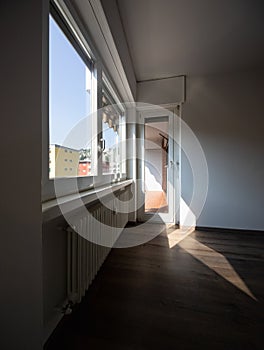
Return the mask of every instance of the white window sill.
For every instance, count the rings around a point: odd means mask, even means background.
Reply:
[[[63,205],[65,210],[69,212],[73,210],[78,209],[79,203],[79,198],[86,205],[95,201],[98,199],[98,196],[102,197],[112,193],[113,192],[124,188],[132,184],[134,180],[127,180],[120,182],[106,186],[104,186],[94,189],[89,190],[75,194],[67,195],[63,197],[60,197],[60,205]],[[62,215],[57,199],[54,199],[49,201],[42,204],[42,223],[47,222],[58,217]],[[69,209],[67,210],[67,205]]]

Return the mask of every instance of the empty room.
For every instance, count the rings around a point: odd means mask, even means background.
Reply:
[[[0,80],[1,139],[3,158],[1,201],[1,236],[0,255],[1,277],[1,321],[0,346],[2,350],[106,349],[121,350],[205,349],[226,350],[262,350],[264,342],[264,110],[264,2],[258,0],[15,0],[0,2],[1,51]]]

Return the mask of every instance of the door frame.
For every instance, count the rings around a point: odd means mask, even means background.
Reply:
[[[137,161],[138,187],[137,195],[138,201],[137,220],[141,222],[149,221],[150,222],[177,224],[179,222],[180,214],[179,210],[180,198],[180,129],[181,105],[177,104],[170,107],[165,108],[161,106],[153,106],[152,108],[142,109],[138,110],[137,139],[138,137],[138,157]],[[144,133],[146,120],[152,120],[154,123],[156,117],[158,122],[162,116],[168,118],[169,126],[168,128],[169,132],[169,144],[168,165],[170,170],[168,176],[168,184],[167,191],[170,195],[168,201],[169,213],[145,213],[145,187],[144,183],[145,173],[145,131]],[[177,114],[178,118],[175,117]]]

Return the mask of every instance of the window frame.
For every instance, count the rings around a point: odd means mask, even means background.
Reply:
[[[43,146],[42,159],[42,201],[44,202],[56,198],[54,186],[54,179],[49,179],[49,119],[49,49],[49,16],[51,15],[63,32],[66,37],[87,66],[92,72],[96,79],[95,96],[93,96],[92,109],[93,113],[98,113],[97,118],[97,145],[99,145],[102,137],[102,121],[100,113],[102,106],[102,96],[103,74],[106,76],[113,89],[115,96],[121,101],[120,96],[109,74],[104,66],[102,58],[99,56],[95,47],[91,41],[87,32],[84,28],[78,16],[75,12],[71,10],[66,2],[62,0],[49,0],[46,23],[44,25],[44,33],[45,37],[43,49],[45,53],[43,57],[43,131],[42,142]],[[75,194],[74,185],[77,179],[78,188],[80,192],[94,188],[96,177],[96,186],[119,182],[127,179],[126,173],[122,173],[118,178],[113,174],[102,175],[102,160],[100,147],[97,147],[97,175],[92,175],[73,177],[57,178],[56,181],[60,181],[60,187],[64,189],[63,195]]]
[[[67,21],[66,17],[66,13],[64,17],[61,9],[60,9],[54,0],[50,0],[50,9],[49,13],[53,18],[64,34],[69,41],[80,56],[89,69],[92,71],[94,68],[95,58],[93,61],[92,57],[91,53],[90,55],[91,50],[89,47],[89,49],[85,47],[87,45],[81,45],[82,41],[77,32],[72,29],[73,25],[70,24],[70,20]]]
[[[123,122],[124,120],[126,126],[126,110],[124,106],[121,102],[120,98],[112,84],[112,83],[108,77],[107,73],[103,70],[102,77],[102,91],[104,86],[106,96],[109,101],[114,105],[114,108]],[[126,166],[126,160],[125,163],[125,172],[120,172],[116,174],[110,174],[114,176],[113,182],[115,182],[119,180],[125,180],[127,171]],[[121,156],[121,162],[122,160],[122,154]],[[103,176],[107,176],[104,173]],[[103,132],[102,134],[102,139],[103,137]],[[121,128],[120,131],[121,133]]]

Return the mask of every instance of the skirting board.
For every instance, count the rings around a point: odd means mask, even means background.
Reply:
[[[236,233],[240,232],[249,233],[255,234],[253,233],[262,233],[263,235],[264,231],[262,230],[255,230],[243,229],[225,228],[201,226],[196,226],[195,229],[197,231],[203,231],[221,233]]]

